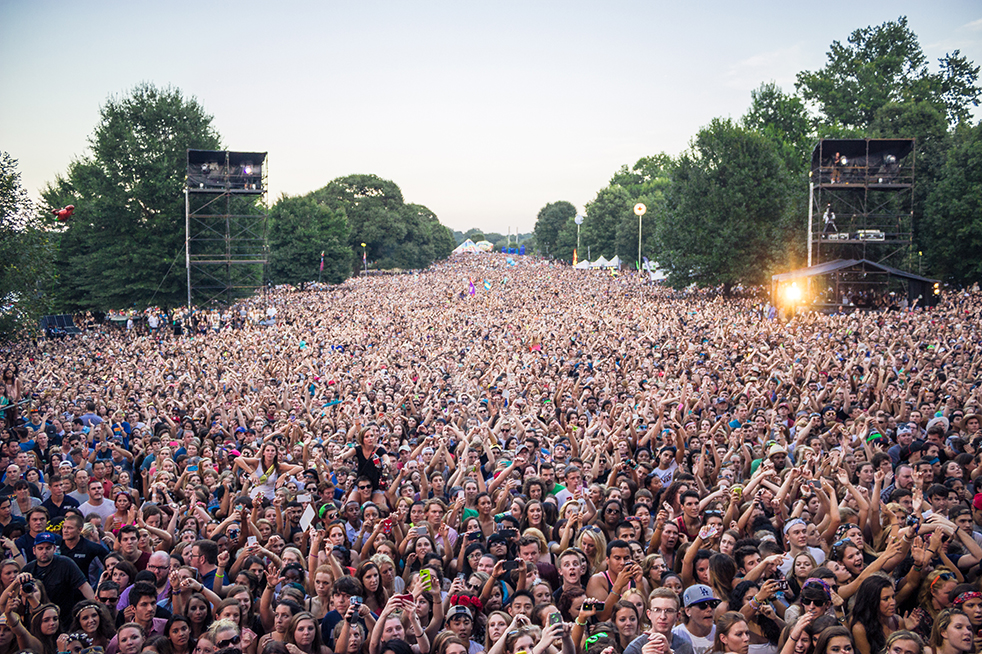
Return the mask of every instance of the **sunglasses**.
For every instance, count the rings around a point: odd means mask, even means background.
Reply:
[[[689,606],[691,608],[693,607],[701,610],[714,609],[721,603],[716,600],[707,600],[705,601],[697,602]]]
[[[599,632],[591,636],[586,639],[586,645],[590,645],[596,642],[603,637],[608,637],[608,632]]]
[[[955,579],[954,575],[948,572],[943,572],[934,579],[930,585],[929,590],[932,591],[935,584],[940,580],[949,581]]]
[[[820,607],[824,606],[827,602],[821,600],[817,600],[801,599],[801,603],[803,607],[806,606],[811,605],[816,607]]]
[[[216,643],[217,649],[222,649],[234,645],[240,644],[241,640],[241,636],[235,634],[232,638],[223,640]]]

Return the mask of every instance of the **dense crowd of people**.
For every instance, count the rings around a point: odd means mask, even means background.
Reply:
[[[577,270],[525,259],[509,266],[501,255],[474,255],[443,262],[420,274],[358,279],[310,292],[279,290],[243,303],[207,329],[141,329],[87,324],[81,336],[5,345],[0,400],[6,426],[0,450],[0,654],[530,654],[955,654],[979,651],[982,641],[982,493],[979,294],[945,294],[937,307],[775,318],[763,298],[672,293],[631,276]]]

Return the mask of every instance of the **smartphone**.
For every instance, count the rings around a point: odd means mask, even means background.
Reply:
[[[247,546],[254,546],[258,544],[258,541],[256,536],[248,536],[247,539]]]
[[[388,534],[392,533],[392,519],[387,518],[382,521],[382,529],[383,533]]]
[[[416,531],[415,533],[419,536],[426,535],[428,532],[426,525],[422,526],[416,527]]]
[[[508,538],[516,538],[518,535],[518,530],[511,528],[500,529],[500,534],[507,539]]]
[[[301,494],[297,496],[297,501],[301,502],[302,503],[308,503],[312,500],[311,499],[310,495],[306,494]]]
[[[603,610],[604,606],[604,602],[598,602],[584,601],[581,606],[583,610],[590,610],[599,611]]]
[[[467,540],[470,541],[476,541],[480,539],[483,533],[479,532],[469,532],[467,535]]]
[[[502,568],[505,571],[510,571],[518,569],[518,568],[522,562],[514,560],[503,561]]]
[[[198,470],[198,466],[196,465],[189,465],[186,469],[190,472],[197,472]]]
[[[789,587],[788,582],[786,578],[777,578],[777,586],[779,591],[787,591]]]
[[[549,625],[553,625],[558,624],[562,622],[562,615],[558,612],[554,612],[549,615],[548,622]]]
[[[432,580],[430,570],[426,569],[422,569],[419,573],[419,578],[423,585],[425,590],[429,591],[432,590]]]

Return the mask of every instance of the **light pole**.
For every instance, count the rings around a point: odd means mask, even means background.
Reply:
[[[641,264],[642,260],[641,256],[642,246],[641,247],[642,239],[642,218],[646,210],[646,205],[642,203],[637,203],[634,207],[634,213],[638,216],[639,222],[639,233],[638,252],[637,263],[638,271],[641,272]]]
[[[580,248],[580,227],[584,220],[584,216],[582,214],[578,214],[574,219],[574,221],[577,227],[577,253]]]
[[[362,241],[361,245],[363,248],[363,257],[364,271],[367,276],[367,244],[363,242]]]

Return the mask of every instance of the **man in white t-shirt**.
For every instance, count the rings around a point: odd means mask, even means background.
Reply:
[[[788,554],[783,562],[778,568],[783,576],[790,571],[794,559],[799,553],[806,552],[812,555],[817,565],[821,566],[826,559],[824,551],[819,548],[807,546],[807,524],[801,518],[796,518],[787,522],[784,527],[785,538],[787,542]]]
[[[673,627],[672,634],[687,639],[692,646],[693,654],[707,654],[712,651],[716,633],[716,629],[713,617],[715,608],[720,604],[720,600],[714,596],[712,589],[708,586],[699,584],[688,587],[683,594],[684,618],[683,624]]]
[[[684,456],[684,444],[680,431],[675,434],[676,440],[676,445],[666,445],[660,449],[659,453],[658,464],[653,473],[659,477],[662,483],[663,487],[667,487],[671,483],[675,473],[683,462]],[[663,433],[667,436],[672,432],[666,429]]]

